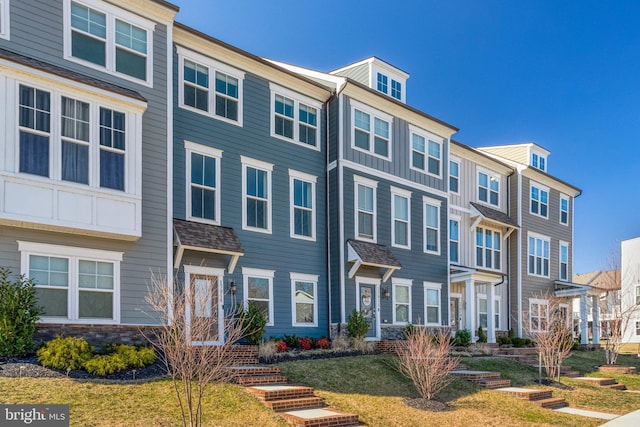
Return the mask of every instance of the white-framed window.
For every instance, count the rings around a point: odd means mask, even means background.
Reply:
[[[500,199],[499,195],[500,189],[500,180],[499,176],[488,172],[478,171],[478,200],[482,202],[496,206],[500,206]]]
[[[530,327],[531,331],[536,332],[546,331],[548,327],[548,301],[541,299],[531,298],[529,301],[529,315]]]
[[[186,209],[187,219],[202,222],[220,224],[220,164],[222,156],[222,150],[187,141],[185,141],[186,161]]]
[[[635,334],[636,336],[640,336],[640,321],[636,321],[635,324]]]
[[[392,293],[393,315],[393,324],[404,325],[411,323],[412,319],[411,312],[412,308],[411,301],[411,293],[412,279],[392,278]]]
[[[291,284],[292,312],[292,326],[305,326],[309,327],[318,325],[318,304],[317,293],[318,275],[314,275],[297,273],[290,273]]]
[[[449,221],[449,256],[450,262],[455,263],[459,263],[460,259],[459,257],[460,235],[459,224],[460,220],[457,218],[451,218]]]
[[[424,196],[423,195],[424,217],[424,234],[423,238],[424,244],[424,253],[440,254],[440,213],[441,201]]]
[[[120,320],[120,264],[124,253],[102,250],[18,241],[18,248],[21,255],[21,273],[34,280],[37,302],[45,309],[40,321],[54,323],[78,323],[117,324]]]
[[[10,39],[10,18],[9,14],[10,10],[10,0],[0,0],[0,38],[6,39]]]
[[[548,218],[548,205],[549,189],[538,184],[531,183],[530,202],[530,213],[544,218]]]
[[[430,175],[440,178],[442,174],[443,139],[435,135],[409,124],[411,143],[411,168]]]
[[[274,326],[273,280],[275,272],[274,270],[270,270],[242,267],[243,281],[243,289],[244,307],[247,308],[250,301],[257,305],[267,317],[267,326]]]
[[[391,82],[391,96],[396,99],[401,101],[402,99],[402,83],[392,79]]]
[[[550,240],[548,237],[529,233],[528,238],[528,274],[530,275],[544,277],[549,277]]]
[[[560,215],[559,220],[560,224],[564,225],[568,225],[569,223],[569,197],[565,195],[561,195],[560,198]]]
[[[442,284],[427,282],[423,282],[425,307],[425,326],[439,326],[441,323],[441,294]]]
[[[451,160],[449,162],[449,188],[450,192],[457,194],[459,193],[459,178],[460,180],[459,171],[460,165],[459,161]]]
[[[373,109],[363,104],[351,100],[352,139],[351,148],[391,161],[391,138],[393,117]]]
[[[272,229],[272,176],[273,164],[241,156],[242,169],[243,201],[243,229],[261,232],[270,234]]]
[[[354,176],[355,208],[355,223],[356,237],[363,240],[377,241],[377,227],[376,200],[377,182],[360,176]]]
[[[290,169],[289,170],[290,200],[290,237],[299,238],[309,240],[315,240],[316,232],[316,199],[315,194],[317,177]]]
[[[377,75],[377,90],[383,93],[387,94],[388,92],[388,77],[382,73],[378,72]]]
[[[497,270],[501,270],[501,233],[498,231],[482,227],[476,227],[476,266],[482,268]]]
[[[495,296],[494,299],[494,327],[497,331],[501,329],[501,296]]]
[[[293,142],[309,148],[320,150],[320,141],[318,121],[321,108],[321,103],[292,91],[274,84],[270,82],[272,111],[271,120],[271,136]]]
[[[410,220],[411,204],[411,193],[412,192],[391,186],[391,193],[392,203],[391,207],[392,225],[391,231],[392,235],[392,246],[408,249],[411,249],[411,224]]]
[[[546,165],[546,156],[543,155],[535,152],[532,152],[531,157],[531,163],[532,167],[536,168],[542,171],[546,171],[547,166]]]
[[[640,306],[640,285],[636,285],[635,288],[635,304]]]
[[[154,23],[139,16],[125,11],[117,7],[93,0],[65,0],[64,7],[65,44],[64,49],[66,59],[110,73],[114,73],[121,77],[152,86],[152,71],[153,59],[152,55]]]
[[[478,294],[477,301],[477,318],[478,326],[487,329],[488,325],[488,308],[487,304],[488,304],[487,296],[482,294]],[[490,283],[489,286],[493,286]]]
[[[179,60],[178,65],[179,82],[178,87],[179,107],[186,109],[236,125],[243,126],[243,86],[245,73],[239,70],[202,55],[178,46],[177,51]]]
[[[565,281],[569,281],[569,243],[561,241],[559,244],[559,279]]]

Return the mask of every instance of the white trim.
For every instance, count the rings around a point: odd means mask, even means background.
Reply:
[[[167,177],[166,186],[167,196],[166,219],[166,245],[167,267],[166,277],[167,281],[166,285],[168,289],[168,301],[173,301],[174,293],[173,244],[173,200],[174,196],[173,183],[174,175],[173,166],[174,156],[173,152],[174,142],[174,108],[167,108],[167,123],[166,148],[167,156],[166,171]],[[166,87],[167,105],[173,105],[173,83],[174,79],[173,66],[173,61],[166,61],[166,68],[167,78]],[[173,54],[173,21],[167,27],[166,57],[171,58]],[[169,324],[173,324],[174,316],[172,304],[167,304],[167,319]]]
[[[461,236],[462,236],[460,224],[462,220],[460,215],[454,215],[448,214],[448,244],[449,264],[453,263],[457,264],[461,264]],[[451,221],[458,223],[458,240],[451,240]],[[457,252],[457,261],[451,261],[451,241],[458,243]]]
[[[313,150],[320,151],[321,147],[321,125],[322,103],[318,101],[294,91],[270,82],[269,86],[271,94],[270,99],[270,136],[305,147]],[[289,138],[283,135],[275,133],[275,95],[279,95],[294,101],[292,122],[293,137]],[[316,109],[316,123],[315,127],[316,133],[315,145],[311,145],[300,140],[300,132],[299,130],[300,124],[305,123],[300,121],[300,104]],[[313,127],[307,124],[308,127]]]
[[[538,332],[546,330],[546,327],[544,330],[538,327],[539,328],[534,329],[532,320],[531,320],[533,312],[532,307],[533,304],[536,304],[540,306],[546,306],[545,314],[544,319],[546,319],[546,324],[548,328],[549,312],[549,301],[544,299],[534,298],[529,298],[529,323],[531,331]],[[539,315],[541,313],[537,312],[535,317],[543,320],[543,317]]]
[[[411,249],[411,242],[412,238],[411,227],[411,191],[392,186],[390,186],[391,200],[391,238],[392,246],[405,249]],[[407,200],[407,221],[406,219],[407,229],[407,244],[405,245],[397,244],[395,238],[395,221],[405,222],[405,220],[397,219],[395,213],[395,197],[397,196]]]
[[[410,169],[442,180],[443,175],[444,159],[445,159],[444,152],[445,139],[432,133],[411,124],[408,124],[409,130],[409,161]],[[414,134],[425,139],[425,150],[422,154],[424,155],[424,169],[417,168],[413,164],[413,136]],[[437,159],[439,163],[438,174],[430,173],[428,163],[430,155],[429,154],[429,145],[430,141],[440,146],[440,157]]]
[[[360,285],[367,285],[375,287],[375,300],[376,308],[375,306],[374,328],[376,336],[372,337],[366,337],[364,341],[374,341],[379,340],[381,335],[380,312],[380,286],[381,282],[380,279],[371,278],[367,277],[356,276],[355,280],[356,284],[355,288],[356,310],[360,313]]]
[[[249,277],[267,279],[269,288],[268,311],[268,321],[266,326],[274,326],[274,304],[273,281],[275,270],[271,270],[252,268],[244,267],[242,268],[243,280],[243,304],[245,311],[248,307],[248,281]]]
[[[10,0],[0,0],[0,38],[10,40]]]
[[[373,180],[356,175],[353,175],[354,187],[354,223],[355,239],[373,242],[377,242],[377,188],[378,182]],[[372,217],[372,237],[370,238],[359,235],[359,219],[358,186],[361,186],[372,189],[373,206]]]
[[[272,234],[272,208],[273,204],[272,195],[272,176],[273,164],[250,158],[244,156],[240,156],[242,165],[242,229],[252,231],[269,234]],[[267,173],[267,227],[263,229],[247,225],[247,173],[247,166]]]
[[[392,321],[394,325],[406,325],[407,323],[412,324],[412,279],[396,278],[392,278],[391,286],[392,288],[391,292],[392,294]],[[404,287],[408,288],[408,322],[398,322],[396,316],[396,305],[398,304],[396,300],[396,294],[395,290],[396,286],[400,287]],[[405,302],[399,304],[405,305]]]
[[[291,288],[291,304],[292,326],[297,327],[318,327],[318,285],[319,275],[296,273],[290,272]],[[297,311],[295,286],[296,282],[305,282],[313,284],[313,322],[309,323],[298,323],[296,317]]]
[[[438,283],[425,281],[423,282],[424,300],[424,320],[425,326],[441,326],[442,322],[442,287],[442,283]],[[428,307],[436,307],[427,304],[427,290],[438,290],[438,322],[428,322],[427,311]]]
[[[154,63],[153,52],[154,48],[153,35],[155,28],[155,23],[142,17],[115,6],[96,0],[64,0],[63,6],[64,44],[64,59],[107,73],[112,73],[120,78],[153,88]],[[73,56],[72,51],[71,35],[72,31],[71,22],[71,2],[76,3],[105,14],[106,16],[105,67]],[[143,29],[146,33],[146,52],[145,56],[146,78],[141,79],[116,71],[116,19]]]
[[[530,146],[528,151],[530,152],[529,160],[531,167],[537,169],[546,173],[548,169],[548,163],[547,165],[548,156],[549,152],[534,148],[534,146]],[[534,154],[538,159],[538,164],[534,166]],[[544,164],[544,167],[540,167],[541,159]]]
[[[291,169],[289,169],[289,196],[290,218],[290,237],[293,238],[312,241],[316,241],[316,215],[317,209],[316,188],[317,176],[312,175]],[[295,198],[294,183],[295,180],[301,181],[311,185],[311,236],[295,234],[295,213],[296,207],[294,202]],[[308,210],[305,207],[304,210]]]
[[[529,186],[529,213],[534,216],[546,219],[549,219],[550,195],[550,188],[540,184],[530,179]],[[538,203],[538,212],[533,212],[532,207],[532,203],[533,199],[532,196],[533,188],[537,188],[539,195],[539,199],[535,201]],[[547,214],[548,215],[544,216],[540,213],[542,204],[542,193],[545,192],[547,196],[547,201],[544,205],[546,206]]]
[[[570,216],[570,202],[571,200],[569,196],[563,193],[560,194],[559,203],[559,223],[564,226],[569,226]],[[562,222],[562,215],[563,211],[562,206],[562,201],[566,199],[567,205],[566,215],[567,217],[567,222]]]
[[[523,277],[522,254],[523,245],[522,242],[523,232],[517,232],[517,246],[516,250],[517,254],[516,258],[517,272],[517,319],[517,337],[523,337],[523,307],[522,309],[523,300],[522,277]],[[516,197],[517,201],[517,224],[522,224],[522,219],[523,215],[522,208],[522,173],[517,173],[517,186],[518,190],[516,194],[521,195]],[[528,261],[527,263],[527,273],[528,271]]]
[[[486,310],[484,313],[487,317],[487,324],[483,328],[484,330],[488,330],[489,322],[489,300],[487,295],[485,294],[476,293],[476,324],[478,327],[482,327],[480,320],[480,303],[482,299],[486,302]],[[476,335],[474,334],[478,331],[472,331],[472,335]],[[486,286],[492,286],[490,283]]]
[[[339,259],[344,261],[346,248],[345,241],[345,225],[346,221],[345,212],[345,207],[346,203],[343,201],[345,192],[344,171],[344,132],[338,132],[338,168],[337,173],[338,177],[338,219],[339,239],[337,243]],[[342,261],[337,264],[339,264],[340,308],[340,323],[345,324],[347,319],[346,314],[346,276],[345,271],[346,267],[346,263]],[[344,111],[344,94],[340,93],[338,99],[339,107],[339,111]],[[344,129],[344,114],[339,114],[338,125],[340,129]],[[327,157],[329,150],[327,150]]]
[[[189,141],[184,140],[185,156],[185,165],[186,203],[186,216],[187,220],[197,222],[220,225],[221,221],[221,163],[223,150],[217,149]],[[192,216],[192,193],[191,189],[192,185],[191,178],[191,153],[199,154],[216,160],[215,170],[215,187],[213,187],[215,191],[215,205],[214,220]]]
[[[537,233],[531,232],[527,232],[527,275],[537,277],[549,278],[551,273],[551,241],[550,237],[546,236]],[[544,260],[546,259],[548,262],[548,274],[539,274],[535,274],[535,265],[534,268],[534,273],[530,273],[530,261],[529,256],[530,244],[529,239],[532,238],[538,241],[542,242],[542,252],[541,261],[542,259],[541,267],[542,273],[544,273]],[[549,249],[549,255],[545,259],[544,252],[544,245],[545,241],[548,245]],[[538,247],[536,242],[534,248],[534,261],[539,256],[535,253],[535,249]]]
[[[198,341],[190,340],[191,309],[192,304],[190,298],[191,292],[185,293],[185,312],[187,332],[187,339],[191,341],[191,345],[219,345],[223,344],[225,340],[224,331],[224,269],[190,265],[184,265],[184,270],[185,278],[184,282],[185,286],[191,286],[191,275],[214,277],[216,278],[217,292],[218,299],[217,303],[218,323],[218,335],[221,339],[217,341]]]
[[[559,280],[564,281],[569,281],[570,274],[569,263],[569,242],[563,241],[559,241],[558,250],[559,250],[558,255],[558,276]],[[567,260],[566,261],[566,277],[562,277],[562,248],[565,247],[566,249]]]
[[[460,173],[461,163],[460,159],[452,157],[449,157],[449,166],[448,164],[449,170],[449,175],[448,173],[449,179],[448,188],[450,193],[458,195],[461,193],[460,190]],[[458,165],[458,175],[454,178],[457,179],[458,186],[456,187],[458,187],[457,191],[455,191],[451,190],[450,182],[452,177],[451,172],[451,163],[454,163]]]
[[[476,173],[476,191],[475,198],[478,202],[486,205],[500,208],[502,199],[501,194],[501,186],[502,188],[501,176],[500,174],[485,168],[478,167]],[[487,200],[480,200],[480,188],[485,188],[480,186],[480,174],[483,174],[487,176],[487,185],[486,189],[487,193]],[[492,178],[496,180],[498,184],[497,199],[498,197],[497,204],[491,203],[491,182]]]
[[[243,91],[245,72],[217,61],[204,55],[192,51],[178,45],[176,49],[178,56],[178,107],[231,124],[242,127],[243,125]],[[184,103],[184,60],[186,59],[208,69],[209,85],[207,89],[208,97],[207,112]],[[216,89],[215,87],[216,71],[229,76],[238,80],[238,87],[237,108],[238,120],[234,120],[215,114]]]
[[[423,252],[426,253],[436,255],[440,255],[441,251],[442,242],[441,233],[442,228],[441,211],[441,207],[442,201],[425,196],[423,196],[422,210],[423,224]],[[437,211],[437,218],[436,216],[438,222],[436,231],[437,239],[437,250],[435,251],[427,249],[427,223],[426,206],[436,207]],[[428,228],[433,229],[433,226]]]
[[[503,313],[502,306],[502,298],[500,295],[496,295],[495,297],[494,295],[494,308],[493,313],[494,317],[494,329],[497,330],[504,330],[501,328],[502,324],[502,318],[503,320],[502,311]],[[495,321],[495,320],[496,315],[498,318],[498,322]],[[490,286],[494,286],[491,284],[487,285]]]
[[[393,137],[393,116],[389,115],[364,104],[354,100],[350,100],[350,115],[351,125],[350,134],[351,142],[350,146],[352,150],[356,150],[387,161],[392,161]],[[368,132],[369,138],[369,149],[366,150],[355,145],[355,113],[356,109],[363,113],[369,115],[370,119]],[[387,141],[388,155],[384,156],[375,152],[375,119],[378,119],[387,123],[389,134]]]
[[[503,259],[503,234],[501,230],[485,225],[477,225],[473,231],[473,244],[475,264],[476,267],[488,270],[501,272],[503,269],[504,264]],[[486,248],[486,232],[488,231],[492,232],[492,248]],[[493,234],[497,233],[499,236],[498,243],[500,247],[497,251],[493,245]],[[491,259],[491,267],[486,266],[486,253],[487,249],[491,251],[492,258]],[[482,248],[483,259],[485,262],[482,264],[479,263],[477,257],[479,247]],[[478,230],[483,230],[482,235],[482,245],[478,247],[477,236]],[[499,253],[500,268],[495,268],[495,252]]]
[[[21,274],[29,276],[30,255],[65,258],[69,261],[68,280],[66,289],[67,293],[67,317],[41,316],[39,320],[43,323],[70,324],[120,324],[121,313],[120,300],[121,291],[120,266],[123,256],[122,252],[109,251],[96,249],[47,244],[33,242],[17,241],[21,262]],[[113,282],[112,299],[113,315],[112,319],[96,318],[79,318],[79,300],[78,295],[80,291],[78,280],[79,269],[78,265],[80,260],[85,261],[105,262],[113,264]]]

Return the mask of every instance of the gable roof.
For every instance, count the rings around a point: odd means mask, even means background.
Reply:
[[[617,290],[621,289],[621,277],[620,269],[612,269],[614,270],[600,271],[596,271],[579,274],[574,274],[573,278],[573,282],[579,284],[591,286],[593,288],[599,289],[604,291],[609,290]]]

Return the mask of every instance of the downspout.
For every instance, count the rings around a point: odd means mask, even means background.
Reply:
[[[326,155],[325,168],[325,206],[326,212],[325,216],[326,220],[325,226],[327,239],[326,251],[327,269],[326,267],[327,277],[326,283],[327,295],[327,330],[328,336],[330,336],[332,315],[331,304],[331,250],[330,243],[331,245],[330,225],[331,221],[330,210],[329,185],[329,172],[328,167],[330,158],[329,157],[329,127],[330,114],[329,116],[330,101],[336,93],[334,91],[326,102],[325,117],[324,116],[325,125],[325,135],[324,139],[326,142],[325,147]]]
[[[522,228],[518,234],[517,241],[517,257],[516,261],[517,269],[517,304],[518,326],[517,336],[522,338],[522,282]],[[518,215],[517,223],[522,225],[522,175],[519,171],[517,177],[518,178],[517,205],[517,217]]]

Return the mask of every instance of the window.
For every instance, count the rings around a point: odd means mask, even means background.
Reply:
[[[131,77],[136,80],[142,80],[151,86],[151,75],[150,70],[152,63],[151,55],[148,48],[153,45],[152,38],[154,24],[146,19],[125,12],[120,9],[90,0],[79,2],[66,0],[65,5],[68,11],[66,23],[65,57],[69,59],[78,60],[84,64],[103,69],[108,72],[114,72],[126,78]]]
[[[236,125],[242,125],[243,111],[242,95],[243,91],[244,72],[238,70],[199,54],[185,49],[179,46],[177,49],[179,57],[179,103],[180,107],[194,111]]]
[[[635,324],[635,334],[636,336],[640,336],[640,321],[636,321]]]
[[[547,330],[548,318],[548,301],[539,299],[530,299],[529,303],[530,323],[530,328],[532,332],[539,332]]]
[[[449,224],[449,250],[450,262],[455,263],[459,263],[459,245],[460,241],[459,230],[459,219],[450,219]]]
[[[289,169],[290,185],[290,201],[291,205],[290,222],[291,237],[307,239],[308,240],[315,240],[315,225],[316,219],[315,200],[315,189],[317,177],[299,172]]]
[[[423,197],[424,211],[424,252],[436,254],[440,253],[439,237],[440,233],[440,208],[441,202],[437,200],[426,197]]]
[[[125,119],[126,114],[102,107],[100,109],[100,187],[109,188],[124,191],[125,187],[125,146],[126,142]]]
[[[245,310],[248,306],[249,302],[255,303],[267,317],[267,326],[273,326],[274,322],[273,291],[273,279],[275,271],[242,267],[243,281],[243,288],[244,302]]]
[[[549,277],[549,251],[550,243],[549,238],[530,234],[528,238],[528,271],[529,275],[545,277]]]
[[[635,301],[636,305],[640,305],[640,285],[637,285],[635,288]]]
[[[394,187],[391,187],[392,207],[391,205],[392,213],[392,238],[393,246],[410,249],[411,245],[411,231],[410,220],[411,192]]]
[[[49,177],[50,155],[50,131],[51,101],[50,93],[42,90],[20,85],[19,94],[19,150],[20,154],[19,167],[20,172]]]
[[[567,225],[568,225],[569,221],[569,200],[568,196],[562,195],[560,197],[560,224]]]
[[[412,280],[407,279],[392,278],[393,296],[393,323],[396,324],[405,325],[411,322],[411,288]]]
[[[243,229],[268,233],[271,233],[272,220],[271,215],[272,192],[271,189],[271,173],[274,165],[242,156],[241,157],[242,166],[243,192]]]
[[[495,206],[499,206],[499,190],[500,184],[499,177],[483,172],[478,172],[478,200]]]
[[[359,150],[390,160],[390,141],[392,117],[376,111],[354,101],[351,101],[352,107],[352,121],[353,125],[352,138],[352,148]]]
[[[9,39],[9,34],[10,20],[9,16],[10,6],[10,0],[0,0],[0,38]]]
[[[88,321],[99,324],[119,322],[120,312],[119,308],[120,264],[122,260],[122,253],[84,248],[61,246],[18,241],[21,257],[22,273],[34,280],[37,300],[44,310],[41,320],[48,322],[72,323]]]
[[[355,204],[356,208],[355,223],[356,237],[367,240],[376,241],[377,235],[376,208],[376,194],[377,182],[358,176],[354,176],[355,190]]]
[[[278,138],[287,140],[301,145],[319,150],[319,133],[318,122],[321,103],[270,83],[271,92],[272,112],[271,135]]]
[[[442,146],[442,139],[428,133],[410,125],[411,137],[411,167],[434,176],[441,177]]]
[[[478,322],[478,326],[487,329],[488,325],[488,312],[487,299],[486,295],[478,295],[477,304],[478,316],[477,320]],[[491,286],[491,284],[488,285]]]
[[[292,292],[292,326],[317,326],[318,322],[317,317],[317,290],[318,276],[314,275],[294,273],[290,273]]]
[[[480,227],[476,227],[476,266],[494,270],[501,270],[501,233],[497,231]]]
[[[89,184],[89,104],[63,96],[61,106],[61,130],[62,142],[61,144],[62,180],[70,181],[85,184]]]
[[[186,180],[187,184],[186,195],[186,203],[187,219],[192,220],[216,224],[220,224],[220,163],[222,155],[222,151],[206,146],[185,141],[186,159]]]
[[[459,162],[450,160],[449,165],[449,190],[453,193],[459,193]]]
[[[388,78],[387,76],[380,73],[377,73],[377,90],[383,93],[387,94],[388,92]]]
[[[430,326],[439,326],[441,322],[441,312],[440,308],[441,300],[441,284],[424,282],[425,310],[425,325]]]
[[[496,296],[494,300],[494,328],[499,330],[501,327],[500,319],[501,315],[501,298],[500,296]]]
[[[569,257],[569,247],[568,243],[564,242],[560,242],[559,251],[559,279],[564,281],[568,281],[569,277],[569,271],[568,267]]]
[[[530,211],[532,214],[540,216],[546,218],[548,217],[548,189],[539,186],[535,184],[531,184],[531,198]]]
[[[391,84],[391,96],[399,100],[402,100],[402,83],[399,82],[392,79]]]
[[[535,168],[536,168],[542,171],[546,171],[546,157],[540,154],[533,152],[535,153],[532,153],[531,165]]]

